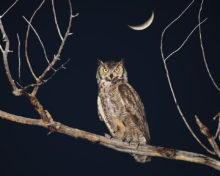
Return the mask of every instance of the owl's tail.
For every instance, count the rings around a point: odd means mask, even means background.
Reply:
[[[131,154],[137,162],[142,163],[150,162],[151,161],[151,157],[149,156],[135,154]]]

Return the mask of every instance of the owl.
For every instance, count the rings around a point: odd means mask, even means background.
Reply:
[[[128,82],[127,72],[124,66],[124,62],[122,58],[122,60],[118,62],[113,61],[103,62],[98,59],[98,67],[96,75],[98,86],[98,98],[97,100],[99,119],[105,123],[112,137],[116,139],[128,142],[133,145],[144,145],[150,141],[150,136],[148,124],[146,120],[146,117],[143,104],[139,96],[135,90]],[[131,154],[137,162],[144,163],[152,159],[148,156],[139,155],[135,154]]]

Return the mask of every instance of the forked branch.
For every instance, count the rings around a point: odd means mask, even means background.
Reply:
[[[203,45],[202,43],[201,30],[201,25],[207,18],[201,22],[200,17],[202,9],[203,1],[204,0],[202,0],[199,11],[198,18],[199,23],[198,24],[190,33],[179,47],[168,55],[168,56],[165,57],[163,51],[163,38],[165,33],[167,29],[179,19],[188,9],[193,3],[195,1],[192,1],[186,9],[166,27],[163,31],[161,37],[161,47],[160,45],[161,54],[164,65],[169,86],[175,103],[178,111],[185,124],[192,135],[201,146],[208,152],[214,155],[217,155],[220,159],[220,151],[218,145],[215,140],[217,138],[215,137],[214,137],[209,133],[209,129],[201,122],[197,116],[195,116],[197,125],[198,125],[202,134],[206,137],[210,144],[212,148],[212,150],[208,149],[195,134],[190,126],[187,121],[177,101],[176,96],[173,89],[172,83],[170,79],[169,72],[167,66],[167,59],[169,58],[179,51],[185,44],[196,29],[199,28],[200,42],[202,50],[204,60],[206,64],[206,62]],[[220,124],[220,120],[218,129],[216,133],[216,136],[219,134]],[[209,72],[209,70],[207,67],[207,71]]]
[[[164,35],[167,30],[168,29],[185,13],[194,2],[193,0],[183,11],[178,17],[173,20],[170,24],[166,26],[162,33],[161,38],[161,42],[160,47],[161,55],[164,66],[165,69],[168,82],[172,95],[174,101],[176,105],[178,111],[186,126],[192,135],[196,140],[205,150],[214,155],[215,153],[206,147],[200,140],[193,131],[189,124],[188,123],[185,116],[184,115],[177,101],[176,95],[175,95],[171,80],[170,79],[169,73],[167,65],[167,59],[174,55],[177,52],[181,49],[188,40],[191,35],[195,30],[196,29],[201,25],[199,23],[190,33],[186,38],[182,44],[175,50],[172,53],[165,57],[164,55],[163,48],[163,41]],[[205,21],[204,19],[203,22]]]

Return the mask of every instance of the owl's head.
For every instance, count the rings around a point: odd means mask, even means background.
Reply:
[[[122,80],[127,81],[127,73],[124,66],[124,61],[122,58],[121,61],[117,62],[113,61],[101,62],[103,61],[98,60],[98,67],[96,76],[98,84],[101,80],[102,81],[108,82],[115,83],[119,80]]]

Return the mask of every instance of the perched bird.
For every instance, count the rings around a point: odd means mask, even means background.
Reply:
[[[98,112],[100,120],[104,122],[113,138],[124,141],[128,142],[132,145],[144,145],[150,141],[150,136],[148,124],[146,120],[146,117],[143,104],[139,96],[135,90],[128,82],[127,72],[124,66],[124,62],[122,58],[122,60],[118,62],[113,61],[103,62],[98,59],[98,67],[96,75],[98,86],[98,97],[97,101],[98,107]],[[138,162],[144,163],[151,160],[151,157],[142,155],[131,154],[135,159]]]

